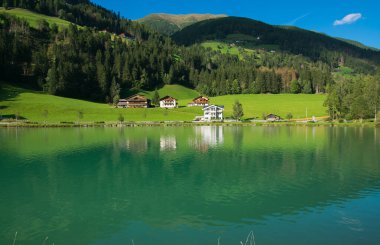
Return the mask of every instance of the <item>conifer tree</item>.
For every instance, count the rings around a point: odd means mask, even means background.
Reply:
[[[156,88],[152,99],[152,103],[155,105],[159,105],[160,99],[160,98],[157,88]]]
[[[240,120],[244,115],[242,104],[237,100],[236,100],[233,106],[233,118],[237,120]]]

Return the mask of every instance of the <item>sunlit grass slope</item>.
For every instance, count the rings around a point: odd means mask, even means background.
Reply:
[[[53,17],[40,14],[24,9],[19,8],[15,8],[7,10],[1,7],[0,9],[0,13],[4,13],[24,19],[31,25],[29,26],[36,28],[38,25],[38,21],[42,19],[46,20],[49,24],[50,25],[55,24],[59,27],[62,28],[69,26],[70,22],[60,19],[56,17]]]
[[[79,121],[86,122],[117,121],[120,114],[123,115],[126,121],[170,121],[174,120],[183,121],[191,121],[196,115],[202,115],[202,111],[200,107],[191,108],[185,106],[195,97],[199,95],[196,91],[179,85],[168,85],[159,90],[160,97],[169,95],[179,99],[180,108],[169,110],[159,108],[137,109],[117,109],[110,105],[79,100],[44,94],[39,92],[17,88],[6,84],[0,91],[0,114],[4,118],[11,118],[17,115],[31,121],[64,122],[75,122]],[[257,95],[231,95],[214,97],[210,98],[211,104],[225,105],[225,116],[229,118],[232,114],[232,108],[235,100],[239,100],[243,106],[245,118],[252,118],[257,117],[261,118],[263,113],[267,114],[272,113],[285,117],[289,112],[293,114],[294,118],[302,118],[314,116],[326,116],[326,108],[322,106],[326,95],[282,94],[277,95],[259,94]],[[145,94],[148,98],[152,97],[154,91],[144,91],[140,94]],[[79,115],[79,111],[83,112],[83,119]]]
[[[64,122],[75,122],[79,121],[86,122],[117,121],[120,114],[123,115],[126,121],[151,121],[190,120],[201,113],[201,108],[189,108],[185,107],[172,110],[168,110],[159,108],[139,109],[119,109],[107,104],[97,103],[80,100],[61,97],[21,89],[6,85],[0,92],[0,114],[3,118],[18,115],[31,121]],[[84,112],[82,120],[79,115],[79,111]],[[48,112],[46,117],[45,109]]]
[[[302,94],[275,94],[277,95],[269,94],[245,94],[241,95],[230,95],[211,98],[211,104],[225,105],[226,116],[230,116],[232,113],[232,108],[235,101],[238,100],[243,106],[244,113],[246,118],[258,117],[261,118],[263,114],[273,113],[285,118],[288,113],[292,113],[294,118],[305,118],[307,113],[307,117],[317,116],[317,117],[326,115],[326,109],[323,105],[326,95]]]
[[[167,95],[171,96],[179,100],[180,106],[184,106],[194,98],[200,95],[199,94],[199,93],[192,89],[179,85],[167,85],[157,90],[161,98]],[[155,91],[143,91],[140,93],[150,98],[154,97],[153,96]]]
[[[209,48],[213,50],[214,51],[218,51],[223,54],[227,54],[236,55],[241,59],[245,56],[243,55],[251,55],[255,53],[255,51],[251,49],[242,48],[237,46],[231,46],[228,44],[222,42],[212,41],[206,41],[208,42],[203,42],[201,45],[205,48]]]

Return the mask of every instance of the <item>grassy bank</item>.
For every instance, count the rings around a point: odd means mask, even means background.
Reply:
[[[179,99],[179,108],[171,110],[158,108],[138,109],[119,109],[104,103],[98,103],[50,95],[35,91],[24,89],[9,85],[4,85],[0,90],[0,116],[4,119],[18,118],[34,122],[58,123],[63,122],[75,123],[106,122],[114,122],[118,120],[120,114],[123,116],[125,121],[148,121],[152,122],[167,121],[192,121],[195,116],[203,115],[201,107],[186,107],[187,103],[199,94],[195,91],[178,85],[169,85],[159,90],[160,96],[171,95]],[[325,116],[326,109],[323,107],[324,95],[303,95],[281,94],[279,95],[232,95],[215,97],[211,98],[211,103],[216,104],[225,105],[225,116],[228,117],[232,115],[232,107],[235,100],[239,100],[243,105],[245,115],[244,119],[257,118],[261,118],[263,113],[274,113],[279,115],[285,117],[287,113],[291,112],[295,118],[305,118],[307,109],[309,117],[313,116]],[[152,91],[142,91],[146,96],[151,97],[153,93]]]
[[[185,127],[208,126],[216,126],[233,127],[237,126],[248,127],[279,127],[283,126],[290,127],[353,127],[380,128],[380,123],[376,123],[372,121],[356,122],[336,122],[322,121],[314,123],[309,123],[293,121],[273,122],[251,122],[247,121],[239,122],[207,122],[197,123],[189,121],[137,121],[119,122],[115,121],[111,122],[63,122],[59,123],[39,122],[34,122],[19,120],[14,120],[10,121],[6,121],[0,122],[0,128],[11,128],[15,127],[34,128],[62,128],[101,127],[121,127],[119,128],[128,127]]]

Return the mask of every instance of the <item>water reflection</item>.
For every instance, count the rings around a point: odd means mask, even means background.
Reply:
[[[148,147],[148,141],[146,137],[142,137],[144,138],[134,139],[127,138],[125,142],[125,148],[130,151],[137,153],[143,153],[147,151]]]
[[[53,237],[61,244],[91,244],[96,241],[105,239],[122,230],[128,234],[145,234],[149,229],[161,243],[174,244],[173,234],[180,230],[190,239],[183,244],[191,244],[198,240],[190,235],[194,231],[207,240],[212,230],[223,228],[227,230],[240,226],[260,224],[270,230],[274,228],[278,217],[290,219],[291,223],[301,223],[305,221],[299,215],[303,213],[310,214],[332,208],[336,220],[315,218],[309,232],[328,221],[337,226],[320,231],[327,235],[343,226],[353,232],[367,232],[369,222],[375,226],[380,225],[380,220],[363,215],[375,209],[364,207],[361,216],[353,215],[352,209],[338,209],[351,201],[379,195],[380,173],[378,135],[374,129],[340,128],[291,128],[283,127],[253,128],[212,126],[206,127],[160,129],[155,128],[102,129],[68,130],[0,130],[0,203],[0,244],[7,244],[16,230],[20,235],[20,242],[38,244],[45,236]],[[380,205],[380,200],[376,200],[373,206]]]
[[[194,127],[194,137],[189,138],[189,145],[196,150],[202,152],[206,152],[210,149],[208,148],[213,148],[219,145],[222,145],[224,141],[224,136],[223,131],[224,127],[220,126],[200,126],[198,127]]]
[[[177,146],[176,136],[171,136],[163,135],[161,136],[160,137],[160,150],[163,151],[171,151],[176,150]]]

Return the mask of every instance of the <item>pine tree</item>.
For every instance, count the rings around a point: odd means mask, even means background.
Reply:
[[[120,86],[116,81],[115,76],[112,81],[112,83],[110,89],[110,96],[112,100],[113,104],[117,104],[120,98]]]
[[[299,80],[292,80],[290,86],[290,92],[294,94],[297,94],[301,92],[301,87],[298,81]]]
[[[152,103],[155,105],[159,105],[160,99],[159,93],[158,92],[156,88],[152,99]]]
[[[244,116],[243,108],[241,103],[237,100],[237,102],[236,100],[233,106],[233,118],[239,120]]]

